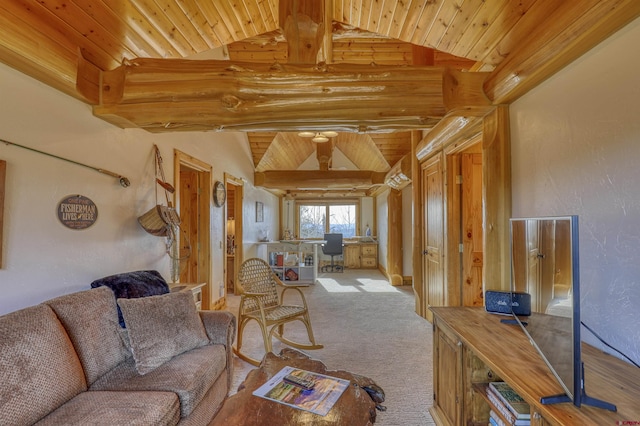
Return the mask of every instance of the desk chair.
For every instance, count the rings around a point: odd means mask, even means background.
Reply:
[[[331,261],[329,265],[322,266],[322,272],[333,272],[337,271],[342,272],[344,267],[341,265],[336,265],[334,262],[334,257],[343,255],[343,235],[340,233],[330,233],[328,234],[324,234],[324,240],[327,242],[321,246],[323,254],[331,256]]]

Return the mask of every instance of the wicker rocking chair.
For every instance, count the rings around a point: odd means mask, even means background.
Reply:
[[[259,324],[263,337],[266,352],[272,352],[272,335],[287,345],[300,349],[321,349],[324,345],[317,344],[314,338],[305,297],[300,288],[307,286],[298,284],[293,285],[285,284],[280,280],[264,260],[257,258],[251,258],[242,263],[239,269],[237,283],[241,298],[239,308],[237,346],[234,351],[238,357],[254,365],[259,365],[260,361],[241,352],[244,326],[253,319]],[[306,327],[310,344],[303,344],[295,342],[283,337],[284,323],[300,320]],[[291,289],[298,293],[301,299],[302,305],[287,305],[283,304],[285,293]],[[283,287],[279,296],[277,289],[278,286]]]

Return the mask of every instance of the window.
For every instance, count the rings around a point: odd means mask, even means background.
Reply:
[[[322,239],[325,233],[342,233],[345,238],[356,236],[358,209],[359,205],[355,202],[331,202],[327,203],[315,202],[306,202],[297,204],[299,230],[298,234],[301,239]]]

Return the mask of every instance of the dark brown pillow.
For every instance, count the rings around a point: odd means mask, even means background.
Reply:
[[[126,323],[132,351],[138,373],[144,375],[171,359],[175,356],[192,349],[210,343],[195,305],[192,293],[185,291],[147,297],[131,299],[117,299]]]

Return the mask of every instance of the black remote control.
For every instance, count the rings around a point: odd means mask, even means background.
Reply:
[[[314,388],[315,384],[314,380],[305,379],[298,376],[291,374],[289,374],[284,377],[284,382],[301,388],[305,390],[310,390]]]

